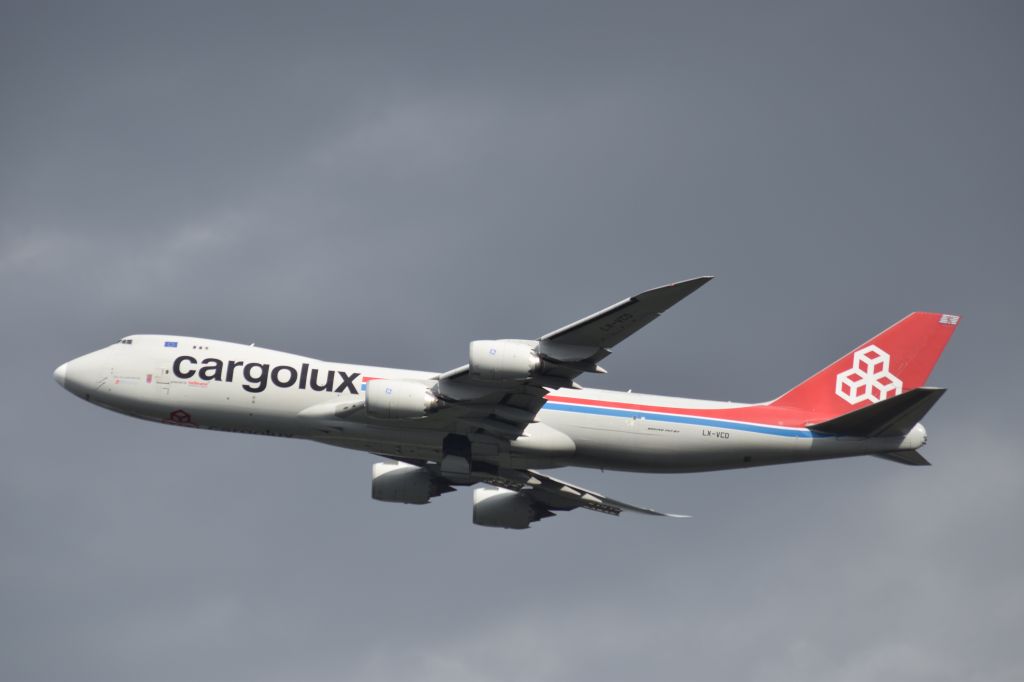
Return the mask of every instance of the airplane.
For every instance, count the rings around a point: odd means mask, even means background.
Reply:
[[[535,339],[474,340],[468,346],[468,364],[440,373],[330,362],[244,344],[169,334],[134,334],[58,366],[53,375],[60,386],[86,401],[132,417],[182,427],[296,438],[372,453],[389,459],[372,465],[371,496],[382,501],[421,505],[458,487],[486,484],[473,490],[473,523],[482,526],[521,529],[559,512],[582,508],[617,515],[624,511],[657,516],[681,516],[632,505],[557,479],[539,471],[570,466],[634,472],[685,473],[870,455],[909,465],[929,464],[917,450],[926,443],[926,430],[919,422],[946,390],[924,384],[960,320],[959,315],[914,312],[772,401],[744,404],[582,388],[575,380],[584,373],[606,373],[598,364],[611,354],[611,349],[712,279],[699,277],[647,290]]]

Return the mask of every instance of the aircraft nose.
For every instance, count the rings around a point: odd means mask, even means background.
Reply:
[[[53,374],[54,379],[61,387],[65,386],[67,371],[68,363],[64,363],[57,368],[56,368]]]

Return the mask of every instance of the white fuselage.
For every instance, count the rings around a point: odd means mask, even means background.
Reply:
[[[176,336],[136,335],[67,363],[57,370],[58,381],[71,392],[98,405],[139,418],[187,427],[307,439],[407,460],[440,461],[443,437],[461,428],[455,423],[445,425],[443,410],[429,419],[375,419],[358,408],[343,416],[347,408],[361,406],[367,379],[407,379],[429,382],[437,373],[329,362],[237,343]],[[473,456],[506,466],[540,468],[575,466],[631,471],[682,472],[724,469],[914,449],[925,443],[921,425],[899,438],[848,438],[820,434],[798,426],[739,420],[728,415],[738,404],[589,389],[555,390],[523,435],[508,444],[486,447]]]

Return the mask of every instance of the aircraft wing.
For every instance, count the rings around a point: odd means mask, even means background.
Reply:
[[[617,516],[624,511],[653,516],[677,518],[690,518],[686,515],[666,513],[620,501],[529,469],[514,469],[484,464],[464,474],[445,473],[439,464],[416,462],[415,466],[425,469],[436,479],[448,486],[462,486],[482,483],[497,486],[496,489],[475,489],[474,496],[474,512],[485,516],[476,520],[480,524],[513,528],[526,528],[531,523],[554,515],[554,512],[583,508]],[[493,508],[488,515],[488,505]]]
[[[433,481],[429,495],[420,502],[458,487],[485,483],[498,487],[474,489],[474,522],[480,525],[524,529],[534,522],[560,511],[583,508],[617,516],[624,511],[663,517],[685,518],[626,503],[531,470],[499,466],[495,455],[515,447],[553,454],[550,443],[563,444],[570,454],[575,446],[569,437],[535,422],[550,390],[578,387],[573,380],[584,372],[605,372],[596,364],[610,354],[611,348],[657,318],[663,312],[710,281],[711,277],[699,277],[642,292],[533,340],[474,341],[470,346],[471,363],[436,376],[431,390],[441,407],[414,422],[421,428],[443,429],[459,443],[450,445],[439,462],[412,461],[386,454],[412,470],[425,470]],[[379,476],[406,476],[402,470],[392,470]],[[519,369],[508,370],[500,358],[506,358]],[[382,492],[380,499],[399,501]],[[499,360],[488,366],[489,356]],[[493,456],[476,457],[477,452]]]
[[[669,308],[711,280],[709,275],[670,284],[642,292],[572,323],[545,334],[533,342],[526,342],[541,361],[539,369],[526,378],[503,379],[485,379],[472,374],[468,364],[438,375],[434,391],[445,401],[445,416],[459,423],[466,434],[486,435],[503,440],[515,440],[534,419],[550,390],[578,387],[573,380],[584,372],[605,373],[597,363],[609,355],[614,346],[651,322]]]
[[[670,284],[649,290],[619,302],[582,319],[543,335],[540,340],[542,346],[554,344],[565,344],[596,349],[609,349],[648,324],[669,308],[711,280],[710,275]]]
[[[523,493],[540,505],[552,510],[568,510],[582,507],[614,515],[627,511],[648,515],[681,518],[689,518],[683,515],[665,513],[615,500],[603,495],[540,473],[533,470],[508,470],[501,468],[494,472],[482,472],[474,475],[480,482]]]

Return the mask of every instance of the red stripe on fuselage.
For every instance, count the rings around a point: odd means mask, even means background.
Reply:
[[[550,402],[611,408],[641,412],[652,412],[727,420],[756,424],[776,426],[804,427],[808,424],[820,420],[820,415],[804,411],[767,405],[757,405],[729,408],[699,409],[650,405],[552,395],[545,397]]]

